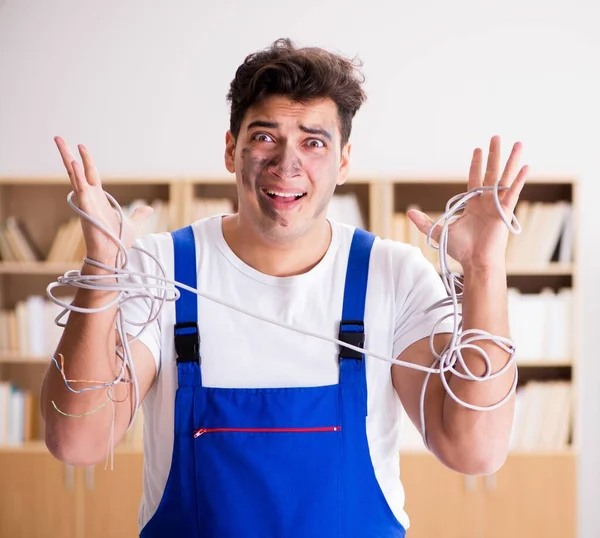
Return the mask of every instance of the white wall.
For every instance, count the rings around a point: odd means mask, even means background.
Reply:
[[[487,144],[492,134],[503,135],[505,151],[517,139],[524,141],[526,159],[535,174],[566,174],[580,177],[582,185],[581,244],[587,248],[582,252],[583,324],[585,363],[585,426],[581,481],[581,537],[600,536],[600,514],[593,499],[600,494],[600,423],[594,415],[600,411],[600,368],[593,336],[600,321],[599,238],[594,219],[600,192],[600,9],[596,1],[566,2],[507,0],[490,5],[470,0],[405,2],[342,0],[303,2],[222,0],[218,2],[125,0],[83,1],[4,0],[0,5],[0,175],[55,175],[63,173],[51,137],[60,133],[70,142],[88,145],[104,175],[223,174],[223,141],[228,122],[225,94],[235,70],[246,54],[284,35],[304,44],[319,45],[351,55],[358,54],[365,64],[369,101],[356,119],[353,132],[355,174],[466,174],[473,147]]]

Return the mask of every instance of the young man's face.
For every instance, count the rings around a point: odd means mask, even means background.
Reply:
[[[247,110],[236,141],[227,132],[225,160],[228,171],[235,174],[237,179],[240,217],[255,226],[261,234],[276,242],[283,242],[299,238],[325,218],[327,207],[336,186],[343,183],[347,178],[350,149],[349,143],[342,150],[337,109],[333,100],[317,100],[306,103],[298,103],[281,96],[273,96]]]

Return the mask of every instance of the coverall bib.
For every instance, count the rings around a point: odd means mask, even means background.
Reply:
[[[405,531],[392,512],[377,481],[370,456],[366,430],[367,398],[365,359],[363,354],[340,346],[338,384],[318,387],[237,389],[204,387],[202,381],[197,295],[179,288],[181,295],[176,304],[175,342],[178,376],[174,420],[174,444],[170,471],[162,498],[156,512],[141,531],[141,538],[404,538]],[[375,236],[358,228],[354,233],[348,261],[339,339],[363,348],[364,338],[364,316],[370,254]],[[196,288],[197,273],[194,235],[191,226],[173,232],[175,280]]]

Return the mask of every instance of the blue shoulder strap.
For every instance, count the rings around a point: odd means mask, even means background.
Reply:
[[[342,317],[339,339],[359,347],[364,346],[364,317],[369,267],[370,255],[375,236],[367,231],[357,228],[354,233],[350,250],[345,283]],[[340,359],[350,358],[363,359],[363,354],[340,346]]]
[[[198,323],[198,304],[197,295],[176,285],[181,297],[175,302],[176,316],[176,323],[174,329],[174,335],[179,377],[179,387],[201,384],[200,369],[200,354],[199,349],[200,341]],[[174,275],[175,281],[195,289],[197,285],[197,274],[196,253],[194,233],[191,225],[171,232],[174,245]]]
[[[354,233],[350,250],[347,269],[343,302],[342,319],[340,323],[338,339],[359,348],[363,348],[365,343],[365,335],[364,318],[369,268],[371,250],[375,239],[374,235],[364,230],[357,228]],[[363,353],[339,346],[340,374],[340,382],[343,400],[359,398],[364,415],[367,416],[367,390],[365,357]]]

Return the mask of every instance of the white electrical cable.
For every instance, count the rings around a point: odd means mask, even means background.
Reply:
[[[118,213],[121,225],[118,237],[98,221],[84,212],[73,201],[74,191],[67,196],[67,203],[74,211],[104,232],[119,248],[115,266],[109,266],[88,258],[83,263],[107,270],[108,274],[96,275],[82,275],[80,270],[69,271],[47,287],[47,294],[52,301],[64,309],[55,321],[61,328],[66,326],[61,320],[69,310],[84,313],[98,313],[117,306],[117,329],[123,349],[116,351],[123,364],[115,381],[91,387],[75,390],[66,383],[70,391],[79,392],[113,386],[124,381],[125,370],[129,369],[134,387],[134,409],[129,426],[133,425],[139,406],[139,389],[130,350],[130,342],[124,330],[124,321],[139,326],[140,330],[133,340],[137,339],[149,324],[156,320],[165,302],[175,301],[181,296],[177,286],[204,298],[265,322],[302,334],[336,344],[387,362],[423,371],[427,374],[422,388],[420,402],[421,434],[427,447],[424,406],[426,386],[432,374],[438,374],[447,393],[456,402],[470,409],[478,411],[491,411],[506,403],[516,389],[517,383],[517,369],[515,364],[515,377],[510,391],[500,402],[486,407],[472,405],[459,399],[452,391],[445,376],[446,372],[464,379],[479,381],[491,380],[506,373],[515,360],[515,346],[509,338],[497,336],[478,329],[461,330],[462,276],[449,268],[447,249],[448,243],[448,225],[459,218],[456,214],[464,209],[469,199],[491,190],[498,213],[512,234],[518,234],[522,231],[515,215],[511,220],[505,215],[499,199],[499,191],[508,188],[500,186],[499,180],[491,187],[479,187],[453,197],[447,204],[445,213],[434,222],[427,236],[429,246],[438,250],[442,280],[449,296],[425,309],[422,314],[428,313],[435,309],[452,306],[453,312],[445,315],[436,323],[429,339],[430,348],[435,360],[430,368],[380,355],[367,349],[357,347],[340,340],[265,317],[183,284],[166,278],[166,272],[160,261],[149,252],[135,245],[130,247],[152,258],[160,271],[160,275],[137,272],[127,269],[127,250],[123,244],[125,215],[117,202],[109,193],[105,194]],[[64,286],[118,292],[118,297],[101,308],[81,308],[62,301],[52,294],[53,289]],[[133,299],[145,299],[150,302],[150,311],[146,322],[137,323],[124,319],[120,304]],[[491,341],[511,356],[499,371],[493,373],[490,357],[477,343],[484,340]],[[451,339],[442,352],[438,353],[434,347],[434,338],[438,326],[449,317],[453,318],[453,331]],[[486,365],[486,372],[481,376],[477,376],[470,371],[461,354],[465,348],[480,354]],[[441,222],[441,233],[438,247],[433,244],[432,232]],[[125,277],[139,277],[155,282],[142,284]],[[455,368],[457,362],[466,373]],[[59,363],[52,357],[57,367]]]

